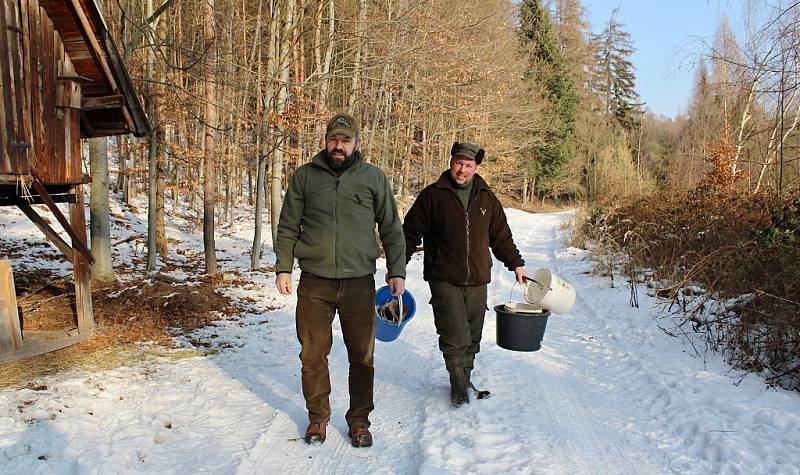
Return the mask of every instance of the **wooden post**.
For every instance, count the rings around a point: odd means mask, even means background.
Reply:
[[[75,235],[73,239],[72,247],[75,251],[73,255],[74,279],[76,296],[76,308],[78,323],[78,328],[81,334],[91,333],[94,327],[93,311],[91,296],[90,264],[84,254],[78,250],[81,246],[86,247],[87,242],[84,203],[83,185],[75,186],[74,192],[77,198],[75,203],[70,204],[70,223]]]
[[[0,263],[0,354],[20,349],[22,345],[22,335],[18,315],[15,288],[13,279],[12,270],[10,262],[3,259]]]

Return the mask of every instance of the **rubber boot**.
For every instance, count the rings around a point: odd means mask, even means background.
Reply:
[[[467,391],[469,386],[465,370],[463,367],[454,367],[449,369],[448,369],[450,377],[451,393],[451,405],[457,408],[464,404],[469,404],[469,399]]]

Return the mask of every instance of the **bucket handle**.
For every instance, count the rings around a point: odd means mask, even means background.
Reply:
[[[537,285],[542,289],[545,289],[549,291],[553,291],[555,289],[550,288],[549,286],[545,286],[545,285],[530,277],[526,276],[522,278],[526,281],[532,282]]]
[[[404,316],[403,302],[402,293],[401,295],[396,298],[398,298],[399,308],[399,314],[398,325],[399,327],[402,323]]]
[[[553,291],[553,289],[541,283],[530,277],[525,276],[523,278],[525,281],[532,282],[537,285],[542,289],[545,289],[549,291]],[[509,297],[508,302],[512,302],[513,294],[515,288],[518,283],[515,279],[513,284],[512,287]]]
[[[515,279],[511,290],[508,301],[509,303],[512,302],[513,294],[514,291],[518,282]]]

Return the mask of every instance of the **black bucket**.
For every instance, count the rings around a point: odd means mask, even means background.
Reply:
[[[540,313],[526,313],[509,311],[503,304],[494,306],[496,314],[496,324],[497,344],[503,348],[514,351],[529,352],[536,351],[540,349],[550,311],[544,311]]]

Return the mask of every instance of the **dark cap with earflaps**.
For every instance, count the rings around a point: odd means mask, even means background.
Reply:
[[[479,145],[463,142],[454,142],[450,152],[452,157],[458,156],[475,161],[478,166],[482,161],[485,155],[485,151],[478,146]]]

